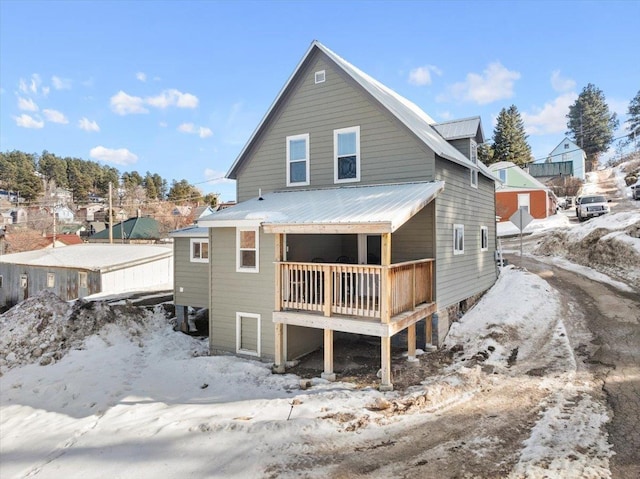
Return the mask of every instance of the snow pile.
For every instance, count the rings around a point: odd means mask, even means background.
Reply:
[[[126,305],[110,305],[104,302],[91,302],[80,300],[73,302],[65,302],[49,291],[45,291],[20,303],[0,316],[0,374],[16,366],[35,363],[45,366],[60,360],[72,349],[82,349],[86,338],[95,334],[102,334],[104,330],[114,326],[125,332],[132,341],[138,340],[149,327],[149,322],[159,320],[157,316],[144,309]]]
[[[567,213],[563,211],[559,211],[558,213],[545,219],[535,219],[525,227],[523,233],[526,234],[533,233],[535,234],[542,233],[559,228],[570,227],[571,223]],[[509,221],[505,221],[497,223],[497,233],[498,237],[502,237],[518,235],[520,233],[516,225]]]

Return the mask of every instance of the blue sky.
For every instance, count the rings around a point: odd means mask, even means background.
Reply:
[[[481,115],[486,138],[492,138],[495,118],[502,108],[515,104],[523,116],[535,158],[544,158],[564,137],[568,107],[589,82],[602,90],[610,107],[624,121],[629,102],[640,89],[640,62],[638,56],[640,2],[521,1],[505,2],[405,2],[323,1],[319,2],[123,1],[108,2],[0,0],[0,150],[44,151],[110,164],[120,170],[158,173],[170,181],[186,179],[204,192],[220,192],[224,200],[235,199],[235,184],[221,179],[314,39],[413,102],[437,121]]]

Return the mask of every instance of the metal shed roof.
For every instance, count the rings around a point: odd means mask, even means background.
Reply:
[[[476,138],[479,129],[481,138],[480,142],[484,141],[480,118],[479,116],[443,122],[432,125],[446,140],[453,140],[463,138]]]
[[[10,254],[0,256],[0,263],[7,263],[34,266],[44,266],[64,268],[72,268],[96,271],[103,271],[119,269],[129,266],[172,256],[172,249],[166,246],[144,245],[92,244],[84,244],[55,248],[44,249]]]
[[[444,187],[444,181],[345,187],[326,189],[283,191],[265,194],[261,199],[255,198],[200,219],[198,225],[210,227],[263,226],[268,233],[349,233],[357,232],[388,233],[395,231],[437,196]]]

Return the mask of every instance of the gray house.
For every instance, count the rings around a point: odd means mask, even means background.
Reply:
[[[389,89],[314,40],[226,175],[237,182],[238,204],[199,220],[199,226],[209,228],[209,271],[210,347],[213,352],[224,351],[275,361],[275,371],[284,372],[285,362],[324,345],[324,378],[333,379],[333,340],[335,331],[379,337],[382,357],[381,389],[391,389],[390,352],[392,336],[407,329],[409,358],[415,358],[417,322],[424,320],[427,342],[438,344],[449,329],[449,316],[496,281],[494,176],[477,158],[474,145],[484,140],[478,121],[475,134],[452,139],[452,144],[438,131],[434,121],[414,104]]]
[[[185,330],[187,326],[186,320],[188,307],[203,308],[209,308],[209,233],[207,228],[192,225],[172,232],[168,235],[173,238],[174,258],[174,302],[176,310],[176,316],[180,327]]]
[[[99,293],[110,294],[148,289],[148,288],[169,289],[173,278],[173,257],[171,249],[164,246],[144,245],[92,244],[84,244],[58,248],[50,248],[0,256],[0,309],[13,305],[44,290],[52,291],[64,300],[71,300]]]

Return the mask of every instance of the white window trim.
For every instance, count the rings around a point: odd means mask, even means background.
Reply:
[[[198,258],[194,256],[194,243],[206,244],[209,245],[209,240],[200,238],[190,238],[190,261],[192,262],[205,263],[209,263],[209,258],[204,258],[200,257]],[[210,255],[210,252],[208,248],[208,255]],[[202,247],[200,251],[202,255]]]
[[[470,168],[470,186],[474,188],[478,188],[478,170],[474,169],[475,168]]]
[[[346,183],[359,182],[361,177],[360,138],[360,126],[354,126],[356,127],[351,127],[334,130],[334,183]],[[338,179],[338,134],[351,133],[356,132],[356,178]]]
[[[286,137],[286,186],[306,186],[310,184],[310,148],[309,133],[296,135]],[[297,160],[294,162],[300,162],[305,161],[306,180],[303,182],[291,182],[290,179],[291,162],[290,157],[290,142],[294,141],[304,139],[306,148],[305,151],[305,160]]]
[[[464,225],[462,224],[454,224],[453,227],[453,254],[456,255],[460,255],[464,254]],[[461,230],[462,236],[462,249],[457,249],[456,238],[456,231],[459,231],[457,230]]]
[[[236,353],[241,354],[254,356],[261,357],[261,314],[240,312],[236,312]],[[241,348],[241,332],[241,321],[242,317],[249,318],[255,318],[257,322],[257,351],[247,350]]]
[[[88,273],[86,272],[78,272],[78,287],[80,288],[87,289],[88,287]]]
[[[52,273],[48,272],[47,275],[47,288],[54,288],[55,286],[55,273]]]
[[[489,228],[486,226],[481,226],[480,246],[480,250],[483,251],[488,251],[489,241]],[[483,247],[483,243],[485,239],[486,237],[486,245],[487,246]]]
[[[317,84],[325,82],[326,78],[326,71],[324,70],[319,70],[321,71],[316,71],[314,77],[315,84]]]
[[[477,144],[475,140],[471,139],[470,142],[470,158],[472,163],[477,166],[478,162],[477,149]]]
[[[249,273],[259,273],[259,228],[242,228],[238,227],[236,230],[236,272]],[[255,241],[256,263],[255,267],[242,267],[241,259],[240,236],[242,231],[255,231]]]

